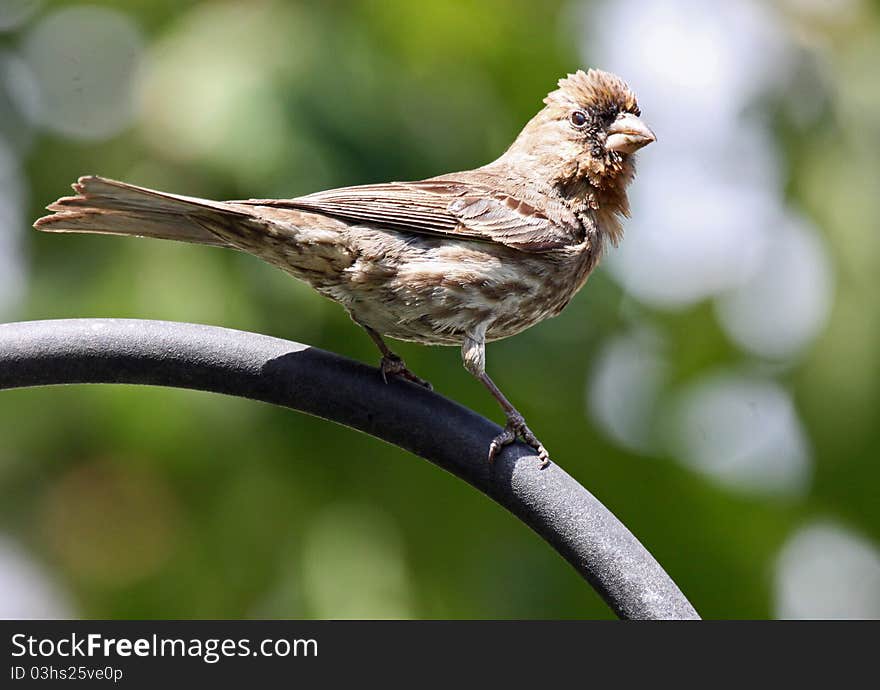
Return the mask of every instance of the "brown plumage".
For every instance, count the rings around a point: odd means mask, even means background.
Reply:
[[[599,70],[570,74],[545,99],[545,107],[529,122],[503,156],[480,168],[415,182],[393,182],[336,189],[287,200],[263,199],[221,202],[168,194],[98,177],[82,177],[74,186],[77,196],[63,198],[48,207],[54,213],[34,223],[40,231],[135,235],[227,247],[249,252],[312,285],[320,293],[342,304],[356,322],[364,327],[382,351],[382,375],[395,374],[424,385],[383,342],[381,335],[428,344],[461,345],[465,367],[483,382],[501,404],[508,421],[504,432],[490,444],[489,459],[518,436],[534,447],[545,465],[549,454],[485,372],[485,342],[513,335],[548,317],[558,314],[584,283],[601,256],[605,242],[618,243],[622,232],[621,217],[628,214],[626,189],[634,174],[633,152],[654,140],[653,133],[641,122],[635,97],[620,78]]]

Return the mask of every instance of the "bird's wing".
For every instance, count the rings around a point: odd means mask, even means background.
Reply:
[[[512,196],[478,184],[439,178],[417,182],[396,182],[334,189],[288,200],[249,200],[243,203],[311,211],[353,222],[364,223],[411,232],[497,243],[528,252],[546,252],[576,243],[581,229],[572,225],[554,222],[536,208]]]

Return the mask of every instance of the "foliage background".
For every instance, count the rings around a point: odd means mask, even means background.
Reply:
[[[562,316],[489,349],[489,369],[563,466],[608,505],[656,555],[705,618],[880,617],[880,424],[880,325],[876,281],[880,264],[880,52],[878,4],[854,0],[708,4],[692,2],[456,2],[115,1],[5,0],[0,9],[0,312],[5,321],[93,316],[181,320],[259,331],[375,362],[374,347],[338,307],[247,255],[171,243],[79,236],[37,236],[28,226],[80,174],[94,173],[187,194],[216,198],[294,196],[333,186],[428,176],[485,163],[503,151],[560,75],[589,64],[618,70],[633,86],[659,141],[643,153],[628,236]],[[610,617],[610,612],[572,570],[522,525],[465,485],[396,449],[344,428],[267,406],[193,392],[129,387],[71,387],[0,394],[0,615],[111,618],[281,617],[554,618]],[[460,367],[458,351],[397,344],[395,349],[442,393],[498,420],[495,404]]]

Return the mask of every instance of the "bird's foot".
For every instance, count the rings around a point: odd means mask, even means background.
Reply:
[[[419,377],[410,371],[406,366],[404,362],[398,355],[392,353],[383,356],[380,366],[381,373],[384,380],[387,384],[388,376],[396,376],[412,382],[429,390],[433,390],[432,385],[427,381]]]
[[[547,451],[531,430],[527,426],[521,414],[517,413],[510,413],[507,418],[507,423],[502,433],[493,439],[489,446],[488,459],[491,464],[504,446],[511,444],[520,438],[537,452],[541,469],[547,467],[550,463],[549,455]]]

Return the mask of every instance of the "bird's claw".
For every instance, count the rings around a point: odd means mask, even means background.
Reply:
[[[433,390],[432,385],[427,381],[419,377],[407,369],[403,360],[398,356],[393,354],[383,356],[380,366],[381,374],[384,382],[388,383],[388,376],[396,376],[412,382],[429,390]]]
[[[489,445],[488,460],[491,464],[497,455],[505,446],[515,442],[518,437],[537,452],[541,469],[547,467],[550,463],[549,453],[526,424],[524,418],[518,414],[508,416],[506,425],[502,433],[495,437]]]

